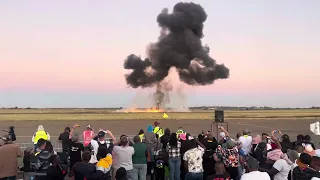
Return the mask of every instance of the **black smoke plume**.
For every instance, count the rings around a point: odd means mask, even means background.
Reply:
[[[218,79],[225,79],[229,77],[229,69],[222,64],[217,64],[215,60],[209,56],[209,52],[210,48],[207,46],[203,46],[201,40],[203,36],[203,31],[204,23],[207,18],[207,14],[201,6],[197,4],[180,2],[175,5],[171,14],[168,13],[168,9],[165,9],[158,15],[157,20],[161,28],[161,32],[158,41],[150,46],[147,53],[147,58],[143,60],[138,56],[132,54],[128,56],[124,63],[124,68],[134,70],[125,76],[127,84],[134,88],[143,87],[141,88],[149,87],[160,86],[162,80],[164,80],[168,75],[171,67],[175,67],[178,72],[180,81],[181,81],[189,85],[209,85]]]

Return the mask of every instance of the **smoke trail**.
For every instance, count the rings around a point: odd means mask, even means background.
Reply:
[[[229,69],[222,64],[217,64],[215,60],[209,56],[210,47],[206,46],[203,46],[201,40],[203,36],[203,23],[207,20],[207,15],[202,7],[197,4],[180,2],[175,5],[171,14],[169,14],[168,9],[165,9],[158,15],[157,20],[161,29],[160,35],[158,41],[150,46],[147,53],[148,57],[143,60],[139,57],[133,54],[128,56],[124,63],[124,68],[134,70],[130,73],[125,75],[127,84],[134,88],[143,87],[141,88],[158,86],[168,75],[171,67],[176,67],[181,81],[189,85],[193,85],[197,86],[202,85],[209,85],[218,79],[225,79],[229,77]]]

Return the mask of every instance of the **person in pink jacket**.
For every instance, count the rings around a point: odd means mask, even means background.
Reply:
[[[91,126],[92,125],[88,125],[86,130],[84,132],[83,130],[84,145],[85,147],[89,145],[93,135],[94,135],[94,131]]]

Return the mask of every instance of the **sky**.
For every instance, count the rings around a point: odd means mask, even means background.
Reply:
[[[154,89],[131,89],[125,82],[124,74],[129,72],[123,69],[123,62],[128,55],[132,53],[146,57],[146,45],[156,41],[160,33],[156,18],[163,8],[171,9],[179,1],[171,0],[154,1],[140,0],[107,1],[103,0],[90,1],[80,0],[57,0],[53,1],[31,0],[14,1],[10,0],[0,0],[0,107],[93,107],[127,107],[135,105],[143,106],[144,102],[149,100]],[[225,64],[230,70],[230,78],[216,81],[213,85],[198,87],[192,87],[176,82],[174,86],[182,89],[181,94],[172,94],[172,103],[187,106],[209,105],[295,107],[301,107],[320,106],[320,77],[319,73],[320,61],[320,22],[320,1],[316,0],[247,0],[243,1],[233,0],[199,0],[194,2],[203,6],[208,15],[207,21],[205,22],[203,43],[210,46],[210,55],[220,63]]]

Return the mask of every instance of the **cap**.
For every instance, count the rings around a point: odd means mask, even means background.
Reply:
[[[221,132],[220,135],[220,137],[224,138],[226,136],[225,132]]]
[[[246,129],[245,128],[243,132],[246,133],[250,133],[250,130]]]
[[[87,126],[88,129],[92,129],[91,125],[90,124],[88,125]]]
[[[227,148],[231,148],[235,147],[235,143],[231,140],[227,140],[226,143]]]
[[[104,137],[105,136],[105,132],[104,131],[100,131],[98,134],[99,139],[100,137]]]
[[[160,122],[156,121],[154,123],[155,127],[156,126],[160,125]]]

